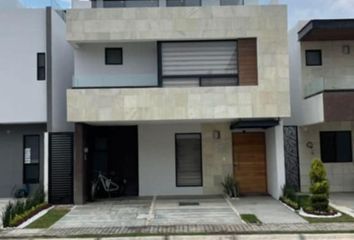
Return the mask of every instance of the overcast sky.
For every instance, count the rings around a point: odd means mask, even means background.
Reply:
[[[280,3],[288,5],[289,19],[289,28],[293,27],[298,20],[317,19],[340,18],[354,18],[354,0],[278,0]],[[38,4],[43,4],[43,2],[51,2],[51,0],[19,0],[25,2],[30,3],[34,6]],[[70,6],[70,0],[54,0],[61,3],[61,5],[66,7]],[[266,4],[273,0],[260,0],[261,3]]]

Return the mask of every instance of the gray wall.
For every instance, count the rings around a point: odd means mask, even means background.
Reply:
[[[72,80],[74,69],[74,59],[72,46],[66,41],[65,37],[66,27],[65,23],[55,10],[51,10],[51,22],[52,20],[51,29],[51,54],[52,58],[51,87],[51,97],[52,95],[51,104],[50,117],[48,117],[48,132],[60,132],[73,131],[73,124],[67,122],[66,107],[66,90],[72,87]]]
[[[46,21],[44,9],[16,9],[8,10],[0,10],[0,34],[1,38],[0,51],[1,55],[0,62],[1,81],[0,82],[0,94],[1,98],[0,105],[1,112],[0,117],[0,123],[38,123],[46,121],[46,81],[37,81],[37,52],[46,52],[45,31],[45,27]]]
[[[75,82],[74,86],[84,87],[85,86],[140,86],[157,85],[157,49],[156,42],[139,42],[135,43],[95,44],[84,44],[75,49]],[[123,54],[123,65],[105,65],[105,48],[113,47],[122,48]]]
[[[40,182],[43,183],[43,177],[44,147],[44,136],[43,134],[46,128],[45,124],[34,124],[32,125],[0,125],[0,160],[1,164],[0,185],[0,197],[11,197],[15,188],[19,188],[23,186],[23,136],[26,135],[40,134],[41,143],[40,144]],[[35,185],[32,185],[31,188],[34,189]]]

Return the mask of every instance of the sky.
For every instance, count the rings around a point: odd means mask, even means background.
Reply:
[[[299,20],[316,19],[343,18],[354,18],[354,0],[277,0],[282,4],[287,4],[288,6],[289,19],[288,22],[289,28],[294,27]],[[62,7],[66,8],[70,6],[71,0],[19,0],[31,5],[33,7],[38,7],[44,4],[48,4],[52,1],[59,2]],[[263,4],[266,4],[273,0],[258,0]]]

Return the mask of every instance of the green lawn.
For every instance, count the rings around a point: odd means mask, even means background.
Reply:
[[[67,208],[54,208],[50,210],[49,210],[46,214],[29,225],[25,228],[48,228],[51,226],[65,215],[71,210]]]
[[[256,215],[252,214],[242,214],[240,215],[242,219],[242,220],[246,222],[246,223],[261,224],[262,222],[258,219]]]
[[[302,217],[305,219],[310,223],[335,223],[354,222],[354,218],[346,214],[342,213],[342,216],[334,218],[318,218]]]

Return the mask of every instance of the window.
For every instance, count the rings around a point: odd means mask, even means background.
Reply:
[[[121,65],[123,64],[122,53],[122,48],[106,48],[105,51],[105,64],[108,65]]]
[[[221,6],[226,5],[244,5],[244,0],[220,0],[220,4]]]
[[[321,155],[322,161],[326,163],[337,162],[352,162],[352,148],[351,131],[338,131],[336,132],[320,132],[320,137]]]
[[[23,175],[24,173],[23,180],[24,184],[33,183],[39,183],[39,174],[40,152],[40,136],[38,135],[25,135],[23,140],[24,142],[23,147],[24,147],[23,151],[24,163]]]
[[[234,86],[238,84],[238,73],[237,40],[228,41],[200,41],[178,42],[163,42],[159,44],[159,56],[161,64],[160,73],[160,82],[163,87],[196,87],[201,86],[205,87],[212,86]]]
[[[166,5],[169,7],[186,6],[201,6],[201,0],[167,0]]]
[[[306,53],[306,66],[321,66],[322,64],[322,54],[321,50],[306,50],[305,55]]]
[[[191,187],[202,186],[202,168],[201,137],[201,133],[192,133],[188,134],[175,134],[176,160],[176,187]]]
[[[45,53],[37,53],[37,80],[45,80],[46,76],[45,77],[46,73],[45,64],[46,63],[45,58]]]

